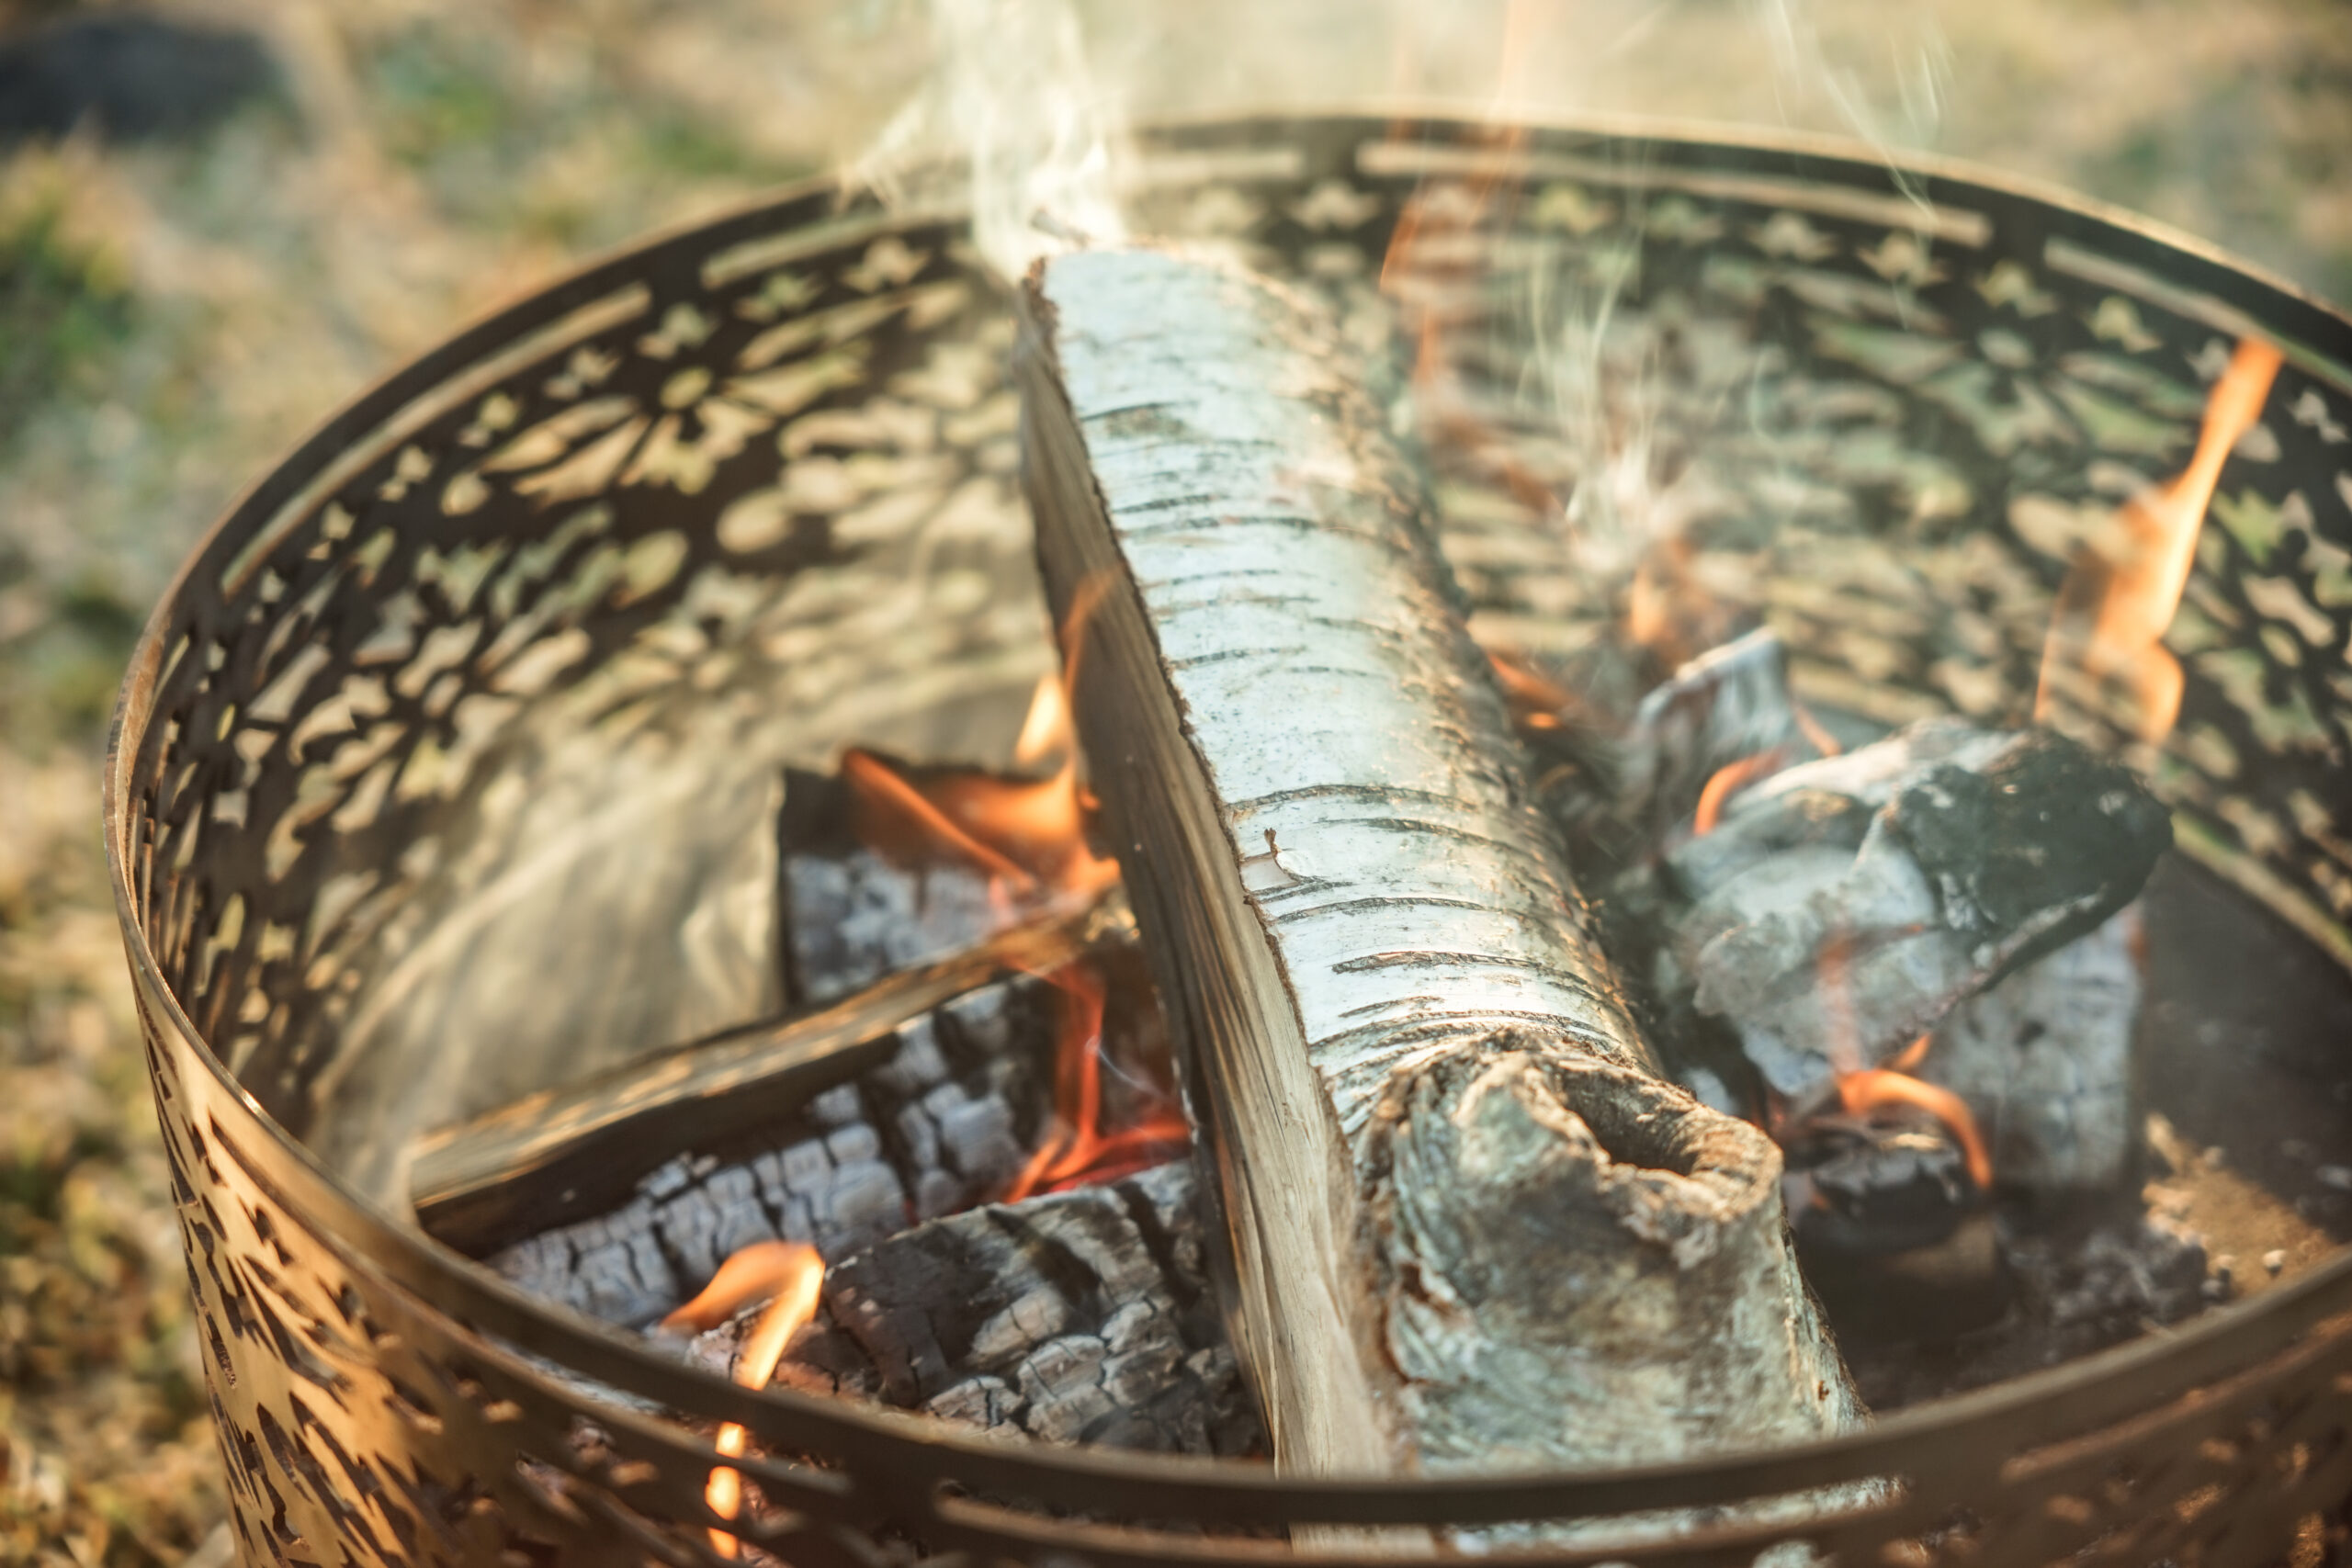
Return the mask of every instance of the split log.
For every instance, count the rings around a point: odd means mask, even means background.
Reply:
[[[1668,852],[1668,876],[1687,906],[1673,917],[1662,990],[1687,990],[1700,1012],[1725,1020],[1769,1085],[1792,1099],[1819,1095],[1838,1073],[1875,1065],[1937,1025],[1957,1003],[2096,930],[2135,897],[2172,837],[2168,814],[2132,773],[2047,730],[1984,731],[1953,720],[1932,720],[1848,754],[1791,768],[1734,797],[1718,828]]]
[[[1189,1165],[1176,1162],[1111,1183],[964,1211],[891,1237],[828,1269],[822,1316],[794,1341],[773,1381],[814,1392],[865,1397],[1002,1435],[1147,1451],[1251,1457],[1264,1453],[1264,1438],[1220,1324],[1204,1268],[1193,1178]],[[756,1308],[696,1338],[694,1354],[728,1376],[758,1314]]]
[[[421,1225],[443,1242],[477,1257],[539,1231],[591,1217],[623,1201],[657,1158],[754,1136],[825,1089],[880,1066],[907,1045],[901,1032],[944,1009],[951,1023],[946,1034],[984,1056],[1001,1048],[1010,1020],[1026,988],[991,989],[992,983],[1021,973],[1042,973],[1086,954],[1103,955],[1132,942],[1126,915],[1115,899],[1080,913],[1040,916],[922,968],[890,976],[814,1013],[759,1024],[654,1054],[574,1084],[545,1090],[420,1139],[411,1156],[410,1194]]]
[[[1512,750],[1503,702],[1463,626],[1458,595],[1431,545],[1419,484],[1307,305],[1212,262],[1138,249],[1072,254],[1032,274],[1022,362],[1024,461],[1048,592],[1061,615],[1091,605],[1075,673],[1078,719],[1214,1167],[1232,1256],[1228,1323],[1283,1468],[1299,1472],[1489,1472],[1498,1465],[1639,1463],[1813,1437],[1851,1426],[1860,1411],[1789,1258],[1775,1150],[1757,1129],[1710,1111],[1657,1077]]]
[[[918,1220],[955,1211],[1001,1191],[1020,1171],[1052,1115],[1055,1031],[1050,987],[1020,977],[980,987],[903,1023],[883,1038],[893,1047],[881,1064],[769,1119],[759,1143],[671,1159],[639,1182],[632,1198],[607,1213],[546,1229],[492,1254],[490,1264],[526,1290],[605,1320],[641,1326],[657,1320],[693,1294],[731,1251],[770,1238],[808,1242],[830,1262],[895,1234]]]

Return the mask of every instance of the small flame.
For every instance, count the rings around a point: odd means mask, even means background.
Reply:
[[[773,1298],[755,1324],[738,1358],[732,1377],[741,1385],[753,1389],[765,1388],[794,1336],[815,1317],[825,1268],[818,1253],[806,1244],[775,1241],[752,1244],[728,1258],[704,1290],[661,1322],[662,1330],[692,1333],[716,1326],[746,1303],[766,1294]],[[730,1520],[740,1517],[742,1480],[739,1470],[722,1465],[711,1470],[705,1498],[715,1516]],[[730,1422],[721,1425],[714,1443],[719,1455],[739,1459],[745,1451],[749,1437],[743,1426]],[[734,1535],[714,1528],[709,1533],[715,1551],[729,1559],[740,1555],[741,1544]]]
[[[1563,726],[1562,713],[1574,704],[1573,695],[1534,667],[1524,656],[1509,649],[1487,649],[1487,659],[1505,697],[1514,727],[1523,730],[1557,729]]]
[[[968,863],[988,876],[991,896],[1008,914],[1014,905],[1086,897],[1103,892],[1119,878],[1115,861],[1095,854],[1085,839],[1091,797],[1080,783],[1078,756],[1067,698],[1059,681],[1050,674],[1039,681],[1015,752],[1026,763],[1060,752],[1065,759],[1054,774],[1041,780],[1011,781],[976,773],[948,773],[919,785],[873,752],[853,748],[842,759],[842,770],[857,803],[853,826],[861,841],[915,859],[944,853]]]
[[[1907,1074],[1913,1073],[1923,1061],[1932,1044],[1933,1037],[1932,1032],[1922,1032],[1906,1047],[1885,1064],[1885,1069]]]
[[[1912,1076],[1928,1053],[1933,1035],[1923,1032],[1882,1066],[1861,1067],[1861,1044],[1849,990],[1854,954],[1851,934],[1841,931],[1826,942],[1818,958],[1818,981],[1823,989],[1827,1043],[1838,1100],[1848,1115],[1861,1116],[1881,1106],[1903,1104],[1926,1111],[1943,1124],[1961,1146],[1970,1175],[1980,1190],[1989,1191],[1995,1169],[1989,1149],[1967,1103],[1952,1091]]]
[[[1695,809],[1692,825],[1693,836],[1703,836],[1714,829],[1730,797],[1742,788],[1781,769],[1785,760],[1785,749],[1776,748],[1738,759],[1714,771],[1703,786]]]
[[[1863,1115],[1876,1107],[1903,1103],[1927,1111],[1944,1124],[1960,1145],[1971,1177],[1980,1190],[1989,1190],[1994,1175],[1992,1158],[1973,1115],[1963,1100],[1950,1090],[1891,1067],[1867,1069],[1839,1075],[1836,1082],[1840,1103],[1849,1115]]]
[[[2046,643],[2035,708],[2037,720],[2048,717],[2057,685],[2075,676],[2092,683],[2113,681],[2128,689],[2135,701],[2138,735],[2151,743],[2164,739],[2177,717],[2185,680],[2177,658],[2162,644],[2189,580],[2201,525],[2229,452],[2258,419],[2282,358],[2278,351],[2265,342],[2245,339],[2209,397],[2198,443],[2188,466],[2171,483],[2125,502],[2100,537],[2085,542],[2065,580]]]
[[[1044,976],[1062,995],[1061,1022],[1057,1045],[1054,1132],[1042,1142],[1001,1201],[1011,1202],[1039,1193],[1119,1179],[1165,1157],[1190,1138],[1189,1126],[1173,1109],[1159,1109],[1138,1124],[1107,1135],[1103,1132],[1103,1026],[1107,985],[1100,966],[1081,959]]]
[[[1014,761],[1024,765],[1033,765],[1059,751],[1069,750],[1074,740],[1074,728],[1062,682],[1050,676],[1040,678],[1013,750]]]
[[[1398,300],[1416,343],[1411,381],[1419,411],[1432,437],[1494,468],[1514,497],[1541,513],[1556,513],[1559,504],[1551,485],[1528,470],[1512,444],[1473,402],[1451,355],[1466,303],[1476,292],[1456,287],[1491,265],[1491,249],[1476,239],[1518,186],[1510,164],[1529,139],[1525,123],[1498,111],[1487,146],[1495,155],[1487,167],[1461,183],[1423,181],[1404,202],[1377,277],[1381,291]],[[1515,96],[1534,40],[1537,7],[1533,0],[1505,0],[1494,99],[1498,110]],[[1418,62],[1399,30],[1398,96],[1411,96],[1404,76]]]
[[[1062,673],[1040,679],[1015,744],[1015,760],[1034,765],[1059,754],[1062,765],[1045,780],[1014,783],[975,773],[951,774],[919,786],[871,753],[853,750],[843,758],[843,771],[862,807],[855,829],[863,841],[956,855],[988,874],[992,896],[1002,900],[1092,897],[1118,881],[1118,864],[1091,852],[1085,829],[1096,802],[1079,782],[1077,738],[1070,695],[1080,669],[1086,632],[1112,581],[1099,572],[1080,581],[1057,636],[1063,656]],[[1040,975],[1060,993],[1053,1125],[1002,1199],[1012,1202],[1040,1192],[1116,1179],[1156,1162],[1190,1139],[1182,1115],[1164,1102],[1135,1126],[1105,1132],[1103,1023],[1108,986],[1101,966],[1082,959]]]

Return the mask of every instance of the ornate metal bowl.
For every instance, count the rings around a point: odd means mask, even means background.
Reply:
[[[897,1416],[730,1385],[513,1289],[402,1222],[401,1151],[418,1129],[757,1010],[757,942],[728,929],[682,934],[765,810],[764,780],[853,739],[971,754],[1051,655],[1014,475],[1009,313],[944,209],[891,210],[818,186],[600,263],[459,334],[336,414],[213,529],[151,622],[123,694],[107,779],[106,832],[177,1200],[242,1552],[249,1562],[707,1562],[711,1420],[743,1422],[763,1449],[826,1462],[743,1461],[775,1511],[742,1532],[801,1568],[923,1557],[1151,1563],[1286,1556],[1371,1561],[1362,1527],[1611,1517],[1892,1476],[1881,1506],[1797,1530],[1843,1562],[2268,1562],[2352,1489],[2352,1258],[2157,1337],[1809,1447],[1632,1472],[1309,1483],[1237,1465],[992,1445]],[[2287,351],[2265,425],[2227,472],[2175,641],[2189,678],[2183,724],[2154,764],[2191,854],[2337,962],[2352,965],[2347,633],[2352,633],[2352,320],[2189,241],[1985,174],[1780,140],[1430,120],[1258,118],[1151,135],[1133,197],[1144,228],[1216,241],[1337,300],[1352,332],[1390,333],[1375,278],[1402,211],[1428,227],[1416,305],[1453,333],[1483,434],[1439,473],[1451,550],[1487,630],[1538,645],[1573,639],[1596,610],[1589,570],[1558,547],[1562,499],[1658,507],[1703,477],[1710,544],[1747,564],[1728,589],[1789,634],[1807,691],[1860,712],[2012,714],[2028,697],[2070,524],[2180,462],[2218,356],[2250,332]],[[1748,1563],[1790,1530],[1719,1514],[1672,1541],[1550,1551],[1558,1562]]]

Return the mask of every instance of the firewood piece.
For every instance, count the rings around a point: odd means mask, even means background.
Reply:
[[[1503,701],[1462,625],[1457,593],[1430,544],[1419,485],[1307,306],[1216,263],[1138,249],[1073,254],[1032,275],[1023,380],[1025,466],[1049,593],[1062,615],[1090,604],[1076,676],[1079,722],[1216,1168],[1235,1272],[1227,1325],[1267,1416],[1277,1464],[1298,1472],[1487,1472],[1495,1463],[1636,1463],[1838,1431],[1859,1415],[1788,1258],[1776,1152],[1758,1133],[1657,1081],[1511,747]],[[1638,1280],[1661,1314],[1611,1318],[1607,1294]],[[1563,1315],[1608,1331],[1579,1343],[1548,1326]],[[1546,1199],[1536,1205],[1487,1158],[1510,1161]],[[1444,1239],[1445,1228],[1514,1249],[1509,1256]]]
[[[1010,974],[1040,971],[1127,940],[1124,912],[1113,902],[1080,913],[1044,916],[1006,930],[967,952],[882,980],[815,1013],[739,1030],[648,1056],[618,1069],[532,1096],[419,1140],[411,1169],[411,1199],[423,1227],[449,1245],[475,1255],[597,1212],[621,1200],[646,1171],[645,1152],[702,1147],[752,1131],[827,1087],[879,1066],[899,1046],[902,1027]]]
[[[2109,1190],[2132,1179],[2139,1118],[2133,1053],[2143,982],[2137,956],[2141,917],[2135,902],[2093,931],[1959,1004],[1940,1024],[1918,1076],[1955,1091],[1968,1103],[1990,1144],[1996,1170],[2002,1183],[2047,1192]]]
[[[2098,927],[2136,895],[2171,838],[2169,815],[2131,772],[2046,730],[1985,731],[1954,720],[1929,720],[1849,754],[1792,768],[1735,797],[1719,828],[1668,852],[1672,879],[1690,905],[1674,919],[1667,987],[1687,986],[1699,1010],[1728,1021],[1749,1058],[1774,1089],[1792,1098],[1818,1093],[1838,1072],[1873,1065],[1933,1027],[1957,1002]]]
[[[1218,1319],[1204,1265],[1193,1176],[1188,1164],[1175,1162],[1108,1184],[964,1211],[893,1236],[831,1267],[824,1283],[825,1316],[796,1340],[775,1381],[796,1387],[866,1397],[1007,1435],[1147,1451],[1247,1456],[1264,1453],[1264,1438]],[[695,1354],[729,1373],[757,1309],[697,1338]]]
[[[528,1290],[606,1320],[639,1325],[661,1317],[700,1287],[729,1254],[752,1242],[777,1238],[809,1242],[830,1261],[927,1219],[984,1200],[1010,1184],[1051,1118],[1055,1030],[1049,987],[1024,978],[983,987],[900,1026],[886,1061],[770,1119],[756,1143],[737,1139],[723,1153],[677,1156],[641,1179],[628,1201],[606,1213],[547,1229],[492,1254],[491,1265]]]

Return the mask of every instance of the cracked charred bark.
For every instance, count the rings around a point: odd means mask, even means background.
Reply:
[[[1193,1174],[1187,1165],[1170,1163],[1114,1182],[965,1211],[916,1227],[843,1259],[827,1272],[824,1318],[795,1341],[775,1381],[807,1390],[866,1397],[999,1433],[1147,1451],[1248,1456],[1263,1452],[1264,1439],[1218,1320],[1204,1269]],[[729,1373],[758,1308],[697,1338],[694,1354]]]

